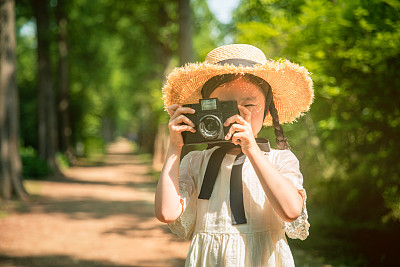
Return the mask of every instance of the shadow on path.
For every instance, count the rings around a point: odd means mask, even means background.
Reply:
[[[34,201],[24,204],[19,203],[8,215],[0,219],[0,266],[16,267],[25,266],[101,266],[183,266],[189,244],[170,233],[168,227],[155,219],[153,202],[156,182],[150,174],[150,164],[141,161],[139,156],[132,151],[130,144],[125,140],[120,140],[108,147],[107,157],[99,164],[87,166],[83,165],[73,167],[65,171],[63,177],[56,177],[52,180],[31,181],[39,189]]]
[[[12,257],[4,256],[0,255],[0,266],[7,266],[30,267],[65,267],[74,266],[97,267],[117,267],[140,266],[164,266],[163,263],[167,266],[184,266],[185,260],[177,258],[175,259],[171,259],[166,262],[161,262],[154,260],[141,261],[136,265],[125,265],[115,264],[110,262],[104,261],[94,261],[79,259],[62,255],[46,255],[36,256],[16,257]]]

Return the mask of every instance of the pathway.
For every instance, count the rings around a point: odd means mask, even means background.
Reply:
[[[0,217],[0,266],[18,267],[23,266],[161,266],[183,266],[189,244],[170,233],[168,227],[154,219],[153,202],[156,183],[148,174],[149,166],[141,162],[138,155],[133,154],[130,144],[125,140],[121,140],[109,146],[106,160],[101,165],[73,167],[65,171],[65,178],[55,181],[39,181],[34,183],[38,185],[39,197],[31,203],[14,208],[10,213]]]

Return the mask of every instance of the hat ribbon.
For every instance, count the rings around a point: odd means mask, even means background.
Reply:
[[[253,67],[254,65],[261,64],[261,63],[254,61],[246,59],[240,58],[230,58],[232,59],[227,59],[214,63],[220,65],[231,64],[236,66],[240,66],[241,65],[245,67]]]

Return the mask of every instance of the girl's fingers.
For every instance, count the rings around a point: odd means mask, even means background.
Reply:
[[[225,135],[225,140],[229,140],[235,133],[240,132],[244,132],[246,130],[246,126],[238,124],[233,124],[230,128],[226,136]]]
[[[225,128],[226,127],[233,123],[236,123],[244,125],[245,124],[245,120],[241,116],[237,114],[237,115],[232,116],[227,119],[224,124]]]
[[[251,121],[251,112],[246,107],[239,105],[238,104],[238,108],[240,112],[240,114],[243,118],[246,121],[250,123]]]
[[[196,132],[194,123],[184,115],[180,115],[174,119],[170,121],[169,126],[171,132],[180,133],[184,131]],[[186,124],[181,124],[184,123]]]
[[[194,128],[195,126],[195,124],[189,119],[187,117],[183,115],[180,115],[175,118],[176,119],[171,120],[170,124],[173,125],[179,125],[183,123],[184,123]]]
[[[236,145],[242,145],[244,140],[246,140],[246,135],[242,132],[240,133],[235,133],[232,138],[232,143]]]
[[[188,125],[172,125],[171,128],[173,131],[181,133],[181,132],[185,131],[189,131],[193,133],[197,132],[196,131],[194,128]]]
[[[172,116],[175,112],[177,109],[177,108],[181,107],[177,104],[174,104],[170,106],[167,108],[167,111],[170,116],[171,118]]]
[[[175,119],[177,117],[183,114],[194,114],[195,112],[195,110],[191,108],[187,107],[181,107],[179,106],[178,108],[174,110],[174,112],[171,117],[170,121]]]

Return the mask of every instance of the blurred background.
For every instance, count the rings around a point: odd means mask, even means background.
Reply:
[[[166,76],[175,67],[194,61],[203,61],[207,53],[220,44],[245,43],[257,46],[271,59],[285,58],[304,66],[311,72],[315,91],[315,100],[309,113],[293,124],[283,126],[294,153],[299,159],[308,195],[307,205],[311,224],[310,235],[306,241],[289,240],[298,266],[379,266],[395,264],[400,231],[400,0],[225,0],[140,0],[134,1],[112,0],[1,0],[1,50],[0,131],[1,135],[0,212],[5,210],[9,201],[28,201],[30,193],[24,185],[31,179],[51,179],[84,159],[97,159],[106,153],[107,145],[121,136],[133,143],[135,153],[148,155],[154,173],[160,170],[168,141],[166,124],[169,118],[163,107],[161,89]],[[269,138],[274,148],[275,139],[272,129],[264,129],[260,135]]]

